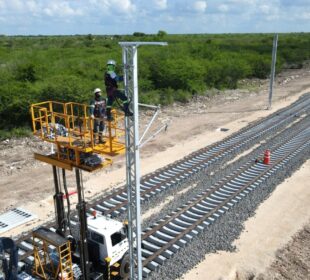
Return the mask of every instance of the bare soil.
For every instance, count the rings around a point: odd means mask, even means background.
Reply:
[[[269,80],[243,80],[241,89],[224,91],[212,90],[207,93],[213,97],[196,97],[189,103],[184,105],[178,104],[163,108],[157,122],[159,126],[169,119],[168,129],[146,144],[141,151],[141,175],[146,174],[166,165],[210,144],[220,140],[250,123],[264,117],[277,110],[292,103],[305,92],[310,92],[310,67],[302,69],[285,71],[276,77],[272,107],[267,111],[269,86]],[[52,147],[33,138],[25,138],[23,139],[8,139],[0,143],[0,187],[1,197],[0,214],[14,207],[21,207],[30,211],[38,216],[36,220],[2,234],[6,236],[15,235],[31,228],[54,217],[53,194],[53,179],[51,166],[34,160],[33,151],[46,152]],[[105,190],[117,187],[125,182],[125,161],[123,156],[114,160],[113,165],[104,170],[92,174],[84,173],[84,186],[86,199],[94,198]],[[289,221],[293,226],[286,231],[288,236],[277,243],[277,248],[272,247],[266,254],[273,260],[275,256],[275,252],[287,242],[289,237],[301,229],[304,224],[305,219],[310,220],[310,203],[302,214],[306,216],[301,219],[296,212]],[[141,131],[145,127],[146,121],[150,116],[147,112],[141,112]],[[68,173],[68,183],[69,189],[75,189],[75,183],[73,174]],[[280,227],[285,222],[278,218],[273,227]],[[301,259],[309,265],[309,252]],[[289,261],[282,264],[289,270],[294,269],[294,266],[288,266]],[[195,279],[220,279],[218,278],[200,278],[195,275]],[[221,279],[231,279],[224,273]],[[263,267],[267,267],[270,263],[263,263]],[[217,264],[224,267],[227,263]],[[272,269],[267,273],[276,273]],[[265,255],[257,255],[265,259]],[[283,279],[281,278],[265,278],[269,279]],[[310,278],[295,278],[299,279],[310,279]],[[72,197],[73,202],[77,198]],[[302,242],[302,236],[298,242]],[[310,197],[306,197],[309,202]]]
[[[310,220],[307,225],[295,235],[293,237],[291,241],[285,247],[281,249],[276,252],[276,258],[272,265],[267,269],[265,273],[261,274],[257,277],[258,280],[273,279],[283,280],[292,279],[299,279],[301,280],[306,279],[310,279]]]

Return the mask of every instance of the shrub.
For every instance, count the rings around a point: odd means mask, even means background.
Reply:
[[[194,60],[190,58],[181,58],[177,59],[168,59],[163,63],[160,61],[154,61],[151,71],[150,79],[152,80],[155,88],[165,89],[163,88],[171,88],[175,90],[181,89],[186,90],[191,92],[194,91],[193,84],[198,83],[203,80],[202,79],[204,71],[203,66],[199,62]]]
[[[177,90],[174,94],[174,100],[182,103],[186,103],[190,101],[192,97],[192,94],[187,91],[181,90]]]
[[[216,60],[207,64],[207,69],[205,79],[206,85],[210,88],[219,88],[217,89],[226,88],[230,88],[232,89],[237,87],[238,80],[243,78],[247,76],[250,72],[250,68],[245,61],[225,56],[221,56]]]
[[[0,128],[0,140],[2,140],[14,137],[20,138],[21,137],[29,137],[33,134],[32,133],[29,127],[13,127],[15,128],[1,130]]]
[[[168,43],[167,47],[149,46],[139,48],[139,94],[140,102],[154,104],[170,104],[175,101],[187,102],[193,94],[203,94],[207,88],[236,88],[240,79],[246,78],[267,78],[270,72],[273,34],[201,34],[169,35],[164,31],[159,30],[157,34],[149,35],[139,32],[129,35],[102,36],[89,34],[85,36],[78,35],[72,36],[0,36],[0,129],[11,129],[26,126],[30,123],[29,105],[34,102],[50,100],[88,102],[93,97],[92,90],[97,87],[103,88],[103,73],[106,61],[111,58],[115,59],[118,63],[118,73],[122,73],[122,53],[118,41],[135,41],[138,35],[142,41],[157,41],[164,38]],[[310,59],[309,47],[310,43],[310,33],[279,34],[278,50],[276,70],[278,72],[285,67],[297,68],[302,67],[304,62]]]
[[[75,76],[55,76],[47,80],[43,87],[39,96],[40,101],[50,100],[64,102],[88,102],[92,97],[92,91],[95,86],[88,86],[91,84],[86,80],[82,79]]]
[[[271,65],[271,56],[270,58],[259,56],[257,57],[255,57],[250,60],[251,67],[252,69],[250,77],[255,77],[260,79],[264,79],[267,78],[270,73]]]
[[[157,105],[161,104],[161,96],[160,91],[156,90],[152,91],[144,92],[142,94],[140,91],[139,98],[139,102],[142,103],[146,104]]]
[[[35,67],[33,64],[27,63],[26,64],[22,64],[17,67],[16,72],[16,76],[15,76],[17,81],[23,81],[34,82],[37,80],[36,75]]]
[[[0,95],[1,104],[0,117],[0,129],[10,129],[13,127],[25,126],[30,124],[30,117],[29,110],[30,104],[35,100],[36,92],[28,84],[20,83],[16,84],[10,83],[5,88],[1,88]]]
[[[167,35],[167,32],[162,30],[159,30],[157,34],[157,36],[162,38],[163,37]]]
[[[147,34],[140,32],[134,32],[133,35],[135,37],[143,37]]]

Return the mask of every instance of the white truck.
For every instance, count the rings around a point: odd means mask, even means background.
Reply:
[[[126,224],[112,219],[108,217],[95,214],[87,218],[87,238],[89,259],[96,268],[110,266],[111,273],[117,273],[121,278],[125,278],[129,272],[129,257],[128,253],[129,245],[127,235],[127,228]],[[74,227],[72,232],[75,239],[79,241],[79,231],[77,227]]]

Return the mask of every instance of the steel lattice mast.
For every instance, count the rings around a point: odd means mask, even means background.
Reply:
[[[141,222],[140,199],[140,167],[139,144],[139,122],[138,99],[138,71],[137,48],[141,45],[167,45],[167,43],[161,42],[121,42],[119,43],[122,48],[122,55],[124,70],[124,77],[125,93],[129,100],[131,101],[129,107],[133,114],[133,116],[125,118],[126,142],[126,172],[127,190],[128,204],[127,208],[128,212],[128,235],[129,245],[130,267],[130,279],[142,279],[142,266],[141,243]]]
[[[268,105],[268,109],[271,109],[272,103],[273,90],[273,86],[275,75],[275,70],[277,54],[278,38],[278,34],[275,34],[274,37],[273,42],[272,59],[271,67],[270,82],[269,96],[268,101],[269,101]]]

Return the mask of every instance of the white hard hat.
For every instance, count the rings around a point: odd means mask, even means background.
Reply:
[[[102,91],[101,90],[100,88],[96,88],[93,93],[95,94]]]
[[[115,67],[116,63],[115,60],[110,59],[110,60],[107,61],[107,65],[114,65]]]

